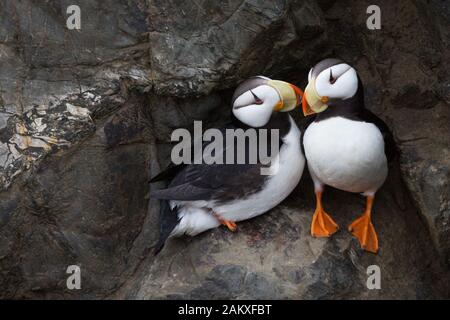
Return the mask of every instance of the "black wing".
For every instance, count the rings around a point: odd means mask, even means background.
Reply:
[[[398,150],[395,143],[392,133],[386,123],[373,113],[369,110],[364,108],[359,116],[363,121],[375,124],[382,134],[384,139],[385,145],[385,152],[388,162],[393,161],[398,155]]]
[[[151,178],[150,177],[149,183],[152,183],[166,180],[170,180],[174,179],[177,174],[183,169],[187,166],[184,164],[178,164],[170,163],[164,170],[155,176]],[[223,132],[228,128],[232,128],[234,126],[230,123],[219,129],[222,133]],[[191,158],[192,160],[194,155],[193,148],[193,142],[191,145]],[[204,142],[202,148],[204,148],[211,142]]]
[[[176,164],[171,163],[168,167],[158,174],[150,179],[149,183],[159,182],[158,181],[170,180],[174,178],[185,166],[184,164],[174,165]]]
[[[160,230],[158,242],[155,246],[154,251],[154,255],[157,255],[163,248],[167,239],[168,239],[171,233],[176,226],[180,220],[177,212],[177,208],[171,209],[169,203],[163,200],[164,201],[160,201]]]
[[[198,165],[186,165],[184,169],[180,172],[170,184],[168,188],[151,192],[151,196],[161,199],[186,201],[203,200],[209,200],[215,198],[223,200],[236,198],[256,191],[255,186],[261,186],[266,176],[260,175],[261,164],[256,164],[252,165],[248,164],[236,165],[238,164],[218,165],[212,165],[200,164]]]
[[[216,199],[219,201],[225,201],[239,198],[257,191],[261,188],[267,176],[261,174],[261,169],[265,166],[261,163],[249,164],[249,144],[247,140],[245,147],[245,164],[227,164],[196,164],[182,165],[182,167],[171,167],[165,175],[173,174],[174,170],[178,170],[169,185],[167,189],[152,191],[150,195],[159,199],[187,201]],[[221,151],[224,161],[226,158],[226,154],[231,149],[224,147]],[[278,150],[273,152],[268,148],[271,157],[275,157]],[[220,129],[222,130],[233,128],[232,124]],[[234,151],[238,148],[236,141],[234,142]],[[159,176],[163,176],[162,172],[161,174],[151,180],[155,180]],[[270,142],[272,138],[268,137],[266,141]],[[268,131],[269,135],[272,132]]]

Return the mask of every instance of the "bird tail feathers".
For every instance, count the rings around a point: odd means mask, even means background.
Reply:
[[[176,207],[172,210],[167,200],[160,200],[160,217],[159,215],[160,230],[159,239],[155,247],[154,251],[154,255],[157,255],[163,248],[167,240],[170,236],[175,227],[178,225],[179,221],[178,215],[178,211]]]

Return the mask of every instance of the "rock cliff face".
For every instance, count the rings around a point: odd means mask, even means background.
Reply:
[[[366,28],[368,2],[321,0],[229,1],[78,1],[82,14],[80,31],[66,29],[66,8],[73,3],[64,0],[51,2],[4,0],[0,5],[0,289],[1,298],[311,298],[450,298],[450,137],[449,42],[450,7],[445,1],[380,1],[383,29],[371,31]],[[374,222],[380,237],[381,252],[376,256],[362,252],[344,227],[364,210],[362,197],[328,189],[324,203],[343,229],[330,239],[312,239],[308,232],[314,205],[311,180],[306,171],[299,186],[280,206],[260,217],[239,224],[237,234],[220,228],[191,239],[172,239],[162,253],[154,258],[151,252],[158,235],[158,202],[148,198],[148,177],[158,172],[169,160],[171,131],[179,127],[191,128],[194,120],[202,120],[211,127],[228,121],[230,98],[234,87],[245,78],[258,73],[304,85],[309,68],[320,59],[332,55],[341,57],[357,67],[365,85],[367,106],[387,122],[393,130],[401,155],[376,200]],[[69,265],[81,266],[82,290],[66,289],[66,270]],[[366,268],[375,264],[381,268],[382,290],[368,290]],[[294,110],[300,125],[304,119]]]

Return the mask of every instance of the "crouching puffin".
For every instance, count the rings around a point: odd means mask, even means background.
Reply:
[[[155,255],[161,250],[169,237],[185,235],[193,236],[222,224],[234,232],[236,228],[235,222],[245,220],[264,213],[274,207],[287,197],[299,182],[303,172],[305,161],[301,148],[300,140],[301,132],[291,117],[286,111],[290,111],[301,104],[302,90],[289,83],[258,76],[249,79],[240,84],[235,91],[232,98],[232,122],[218,130],[260,128],[272,133],[272,129],[278,129],[279,145],[278,150],[270,150],[270,156],[276,160],[265,166],[258,157],[256,164],[249,163],[249,153],[251,146],[245,145],[245,163],[221,164],[190,164],[172,165],[149,181],[170,180],[167,188],[151,192],[150,196],[161,199],[160,222],[160,237],[155,249]],[[273,174],[261,174],[261,167],[271,170],[273,166],[278,166],[273,168]],[[222,150],[225,160],[229,147]],[[266,141],[270,144],[270,136]]]
[[[366,208],[364,214],[353,222],[348,229],[359,241],[363,249],[376,254],[378,250],[378,238],[371,220],[371,213],[375,194],[384,182],[388,172],[388,160],[392,159],[396,150],[392,135],[385,123],[366,108],[364,102],[363,85],[355,69],[343,61],[336,59],[325,59],[317,64],[310,70],[302,104],[304,116],[315,114],[307,124],[302,137],[302,143],[307,161],[309,170],[313,180],[316,197],[316,208],[312,219],[311,234],[317,237],[328,237],[338,230],[338,226],[324,210],[322,204],[322,194],[325,184],[349,192],[362,193],[366,198]]]

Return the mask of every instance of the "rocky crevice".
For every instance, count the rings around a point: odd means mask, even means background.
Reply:
[[[449,298],[449,236],[449,113],[448,76],[449,7],[442,1],[381,1],[383,28],[377,32],[365,29],[365,8],[371,3],[327,0],[316,1],[284,0],[268,2],[253,0],[220,2],[204,1],[196,5],[154,0],[146,1],[79,1],[84,15],[80,32],[65,29],[65,4],[5,1],[0,7],[0,210],[0,296],[8,298],[278,298],[311,299],[330,298]],[[382,242],[379,256],[364,254],[344,228],[363,210],[362,198],[331,189],[325,195],[327,210],[333,213],[342,230],[331,239],[311,239],[308,230],[314,205],[310,178],[306,171],[298,188],[278,207],[263,216],[239,224],[239,232],[232,233],[220,228],[191,239],[173,239],[157,258],[150,253],[157,237],[158,203],[148,197],[147,178],[160,170],[169,159],[171,130],[180,127],[191,128],[194,120],[205,120],[205,127],[223,124],[228,116],[228,101],[238,81],[258,73],[304,85],[310,65],[328,55],[338,55],[356,66],[365,84],[367,105],[391,126],[402,154],[377,198],[374,220]],[[74,263],[82,267],[82,291],[66,290],[66,267]],[[365,288],[366,268],[375,263],[382,269],[382,290],[370,291]]]

